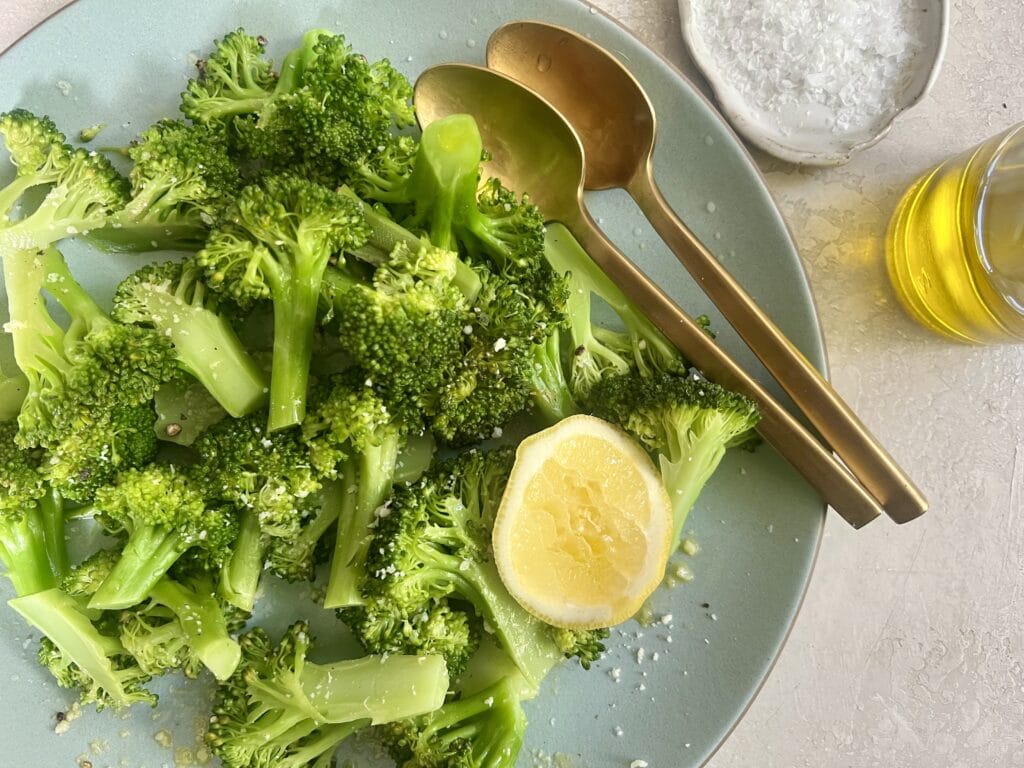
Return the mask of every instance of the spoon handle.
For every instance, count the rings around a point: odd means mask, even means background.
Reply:
[[[903,523],[922,515],[929,508],[924,496],[834,389],[782,332],[724,267],[676,215],[658,190],[649,161],[643,171],[635,175],[627,189],[657,232],[732,326],[801,410],[837,455],[880,503],[885,512],[897,523]]]
[[[777,450],[841,516],[855,528],[859,528],[883,513],[879,503],[858,481],[818,440],[734,361],[684,312],[604,235],[585,209],[581,208],[574,219],[562,221],[597,264],[651,320],[679,350],[689,360],[712,380],[752,398],[758,404],[762,416],[758,429],[763,438]]]

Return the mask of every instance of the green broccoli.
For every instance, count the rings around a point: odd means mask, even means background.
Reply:
[[[481,768],[514,768],[523,743],[527,722],[522,706],[521,686],[514,675],[500,679],[489,686],[468,695],[460,695],[429,714],[392,723],[375,729],[375,736],[387,749],[399,768],[451,768],[477,766]]]
[[[223,290],[241,304],[250,306],[261,299],[270,299],[274,309],[274,339],[268,428],[276,431],[302,422],[304,414],[315,326],[323,276],[331,256],[364,243],[368,231],[358,206],[348,197],[295,176],[269,177],[260,185],[248,185],[211,234],[204,249],[197,254],[197,264],[205,270],[207,283],[217,290]]]
[[[229,414],[236,417],[246,415],[266,404],[268,385],[264,373],[243,346],[231,324],[229,307],[221,307],[220,295],[209,290],[201,279],[201,270],[192,259],[152,264],[137,271],[119,284],[114,296],[113,316],[119,321],[151,327],[173,345],[176,357],[185,370],[195,376]]]
[[[43,634],[39,655],[39,662],[50,671],[62,687],[78,689],[81,704],[95,704],[97,711],[109,707],[118,711],[136,703],[156,704],[156,696],[142,687],[150,678],[115,637],[101,633],[73,597],[55,587],[13,599],[8,604],[31,625]]]
[[[210,227],[243,186],[239,168],[230,157],[226,127],[221,124],[185,123],[179,120],[162,120],[148,128],[128,147],[127,153],[133,162],[129,175],[131,186],[131,198],[110,216],[104,226],[91,232],[89,238],[101,246],[119,250],[197,250],[203,245]]]
[[[207,496],[209,504],[226,504],[236,511],[238,519],[238,535],[229,558],[222,567],[220,593],[229,603],[247,611],[252,611],[259,579],[270,550],[279,546],[289,550],[305,524],[315,516],[322,486],[321,478],[311,465],[309,453],[297,430],[268,433],[264,426],[267,418],[261,411],[239,419],[226,419],[210,427],[191,446],[199,459],[190,471],[190,475]],[[276,562],[288,562],[290,558],[284,556]]]
[[[683,373],[688,367],[686,361],[653,324],[598,267],[563,225],[554,222],[548,226],[545,241],[545,257],[556,273],[567,276],[568,298],[565,306],[571,350],[569,370],[569,385],[572,397],[578,402],[587,402],[592,387],[606,377],[622,375],[635,371],[646,377],[662,372]],[[624,327],[624,331],[615,331],[598,324],[592,314],[592,301],[595,297],[612,309]]]
[[[451,598],[466,602],[498,639],[529,684],[536,686],[547,671],[563,657],[547,625],[526,612],[509,594],[499,578],[490,550],[490,530],[514,457],[511,448],[487,452],[472,451],[435,466],[417,483],[397,489],[385,511],[378,515],[375,534],[370,546],[362,592],[382,622],[399,630],[416,623],[415,618],[435,601]],[[346,612],[346,618],[364,642],[372,628],[357,607]],[[406,642],[407,653],[420,650],[414,637],[396,638],[396,643]]]
[[[449,680],[443,660],[437,656],[371,656],[316,665],[306,658],[312,641],[307,624],[297,621],[286,632],[275,648],[266,633],[258,627],[241,636],[242,660],[234,675],[219,686],[206,742],[227,768],[254,768],[273,765],[277,768],[326,768],[333,764],[332,756],[339,744],[360,728],[424,714],[440,707],[444,700]]]
[[[17,426],[13,421],[0,422],[0,549],[0,560],[18,595],[27,595],[55,587],[58,579],[69,566],[64,539],[64,514],[62,500],[48,488],[41,465],[42,455],[39,450],[22,448],[16,443]]]
[[[646,377],[636,374],[606,378],[595,385],[590,398],[596,415],[618,424],[630,433],[658,457],[662,479],[671,499],[674,523],[674,542],[679,540],[687,515],[728,449],[734,447],[751,447],[758,440],[755,430],[760,418],[756,404],[748,398],[695,375],[685,376],[663,373]]]
[[[356,367],[330,379],[321,387],[302,426],[302,439],[309,449],[313,466],[324,476],[336,478],[331,496],[325,498],[324,508],[336,512],[337,534],[325,604],[329,608],[357,604],[360,600],[358,582],[365,570],[366,553],[372,533],[375,511],[389,498],[397,469],[398,457],[405,441],[406,426],[389,412],[387,405],[368,382],[366,375]]]
[[[174,466],[153,464],[142,469],[131,469],[118,474],[113,485],[101,487],[96,493],[95,504],[101,522],[113,532],[125,532],[127,536],[120,559],[89,601],[90,608],[110,609],[125,608],[139,604],[150,595],[161,578],[186,551],[194,547],[200,549],[211,567],[217,567],[229,557],[237,532],[237,525],[230,507],[208,505],[198,484],[188,475]]]

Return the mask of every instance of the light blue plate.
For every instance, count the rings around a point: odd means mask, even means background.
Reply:
[[[482,63],[486,39],[497,25],[515,18],[540,18],[577,29],[620,55],[650,94],[661,120],[656,169],[666,197],[748,288],[810,359],[824,369],[823,347],[807,283],[788,232],[748,155],[707,102],[672,68],[606,17],[575,0],[456,3],[434,0],[390,5],[324,0],[235,2],[80,0],[31,33],[0,58],[0,111],[18,106],[50,114],[69,135],[101,121],[108,126],[95,143],[120,146],[157,118],[176,115],[178,94],[215,37],[239,26],[270,37],[270,52],[278,59],[308,27],[323,26],[345,33],[355,48],[371,58],[388,57],[412,79],[427,65],[451,59]],[[568,755],[570,767],[624,768],[637,758],[656,768],[683,768],[702,764],[730,732],[765,679],[793,621],[808,582],[823,527],[823,502],[773,451],[763,446],[755,453],[728,456],[691,515],[692,536],[701,544],[699,555],[684,559],[696,576],[692,583],[660,590],[651,601],[653,626],[627,625],[612,634],[609,655],[587,674],[573,665],[557,671],[528,710],[531,722],[521,766],[533,765],[535,753]],[[124,717],[88,712],[62,735],[54,735],[55,714],[69,707],[71,695],[57,688],[34,663],[36,639],[12,611],[0,605],[0,762],[6,768],[72,767],[83,754],[96,766],[157,767],[193,760],[204,722],[209,684],[165,679],[163,703],[156,711],[141,708]],[[693,314],[710,313],[722,344],[752,371],[761,370],[623,194],[598,192],[588,200],[608,234]],[[86,286],[108,296],[116,278],[140,260],[68,249],[72,264]],[[330,614],[309,608],[320,637],[345,644]],[[298,589],[273,602],[272,627],[285,626]],[[7,167],[0,171],[0,184],[11,178]],[[12,594],[4,579],[0,597]]]

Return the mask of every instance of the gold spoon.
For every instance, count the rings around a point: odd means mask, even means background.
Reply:
[[[550,104],[515,81],[492,70],[465,64],[444,64],[427,69],[416,82],[414,99],[421,126],[452,114],[468,113],[476,119],[486,147],[491,155],[485,171],[515,191],[527,191],[547,219],[563,223],[605,273],[643,310],[680,352],[711,379],[753,398],[760,405],[762,416],[759,433],[785,457],[841,516],[857,528],[882,514],[879,504],[842,464],[715,343],[671,299],[605,237],[588,212],[583,199],[584,151],[574,131]]]
[[[542,22],[522,21],[505,24],[491,35],[487,48],[487,65],[519,81],[549,101],[575,129],[583,145],[586,160],[585,185],[587,189],[623,188],[631,195],[656,230],[723,315],[841,459],[880,502],[888,515],[899,524],[915,518],[927,511],[926,499],[840,396],[672,210],[655,183],[652,160],[656,137],[655,111],[641,85],[611,53],[573,31]]]

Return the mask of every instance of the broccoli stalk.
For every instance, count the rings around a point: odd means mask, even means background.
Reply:
[[[244,305],[269,297],[274,308],[274,341],[270,393],[269,429],[278,430],[300,423],[304,417],[314,332],[323,276],[332,254],[364,244],[367,229],[358,208],[351,200],[328,189],[296,177],[272,177],[261,186],[252,185],[245,188],[220,225],[214,229],[204,249],[197,256],[197,264],[205,269],[207,281],[215,289],[224,290]]]
[[[39,451],[21,448],[16,443],[17,426],[12,421],[0,422],[0,464],[3,468],[0,478],[0,560],[18,595],[27,595],[55,587],[68,568],[68,557],[64,539],[64,512],[62,499],[47,487],[39,465],[42,458]]]
[[[147,266],[122,281],[115,293],[113,314],[119,321],[152,327],[173,345],[176,356],[185,369],[195,376],[225,410],[234,417],[245,415],[263,406],[267,398],[267,384],[265,375],[243,346],[227,317],[219,312],[218,294],[208,290],[200,280],[201,272],[191,259],[183,262],[166,262]]]
[[[653,324],[598,267],[563,225],[554,222],[547,227],[544,249],[545,257],[556,273],[566,276],[569,288],[566,309],[572,351],[570,367],[570,388],[577,401],[587,401],[592,386],[605,377],[625,374],[635,370],[646,376],[664,371],[682,373],[687,367],[685,360]],[[592,299],[595,295],[612,309],[624,327],[624,331],[612,331],[596,324],[592,316]]]
[[[729,448],[754,446],[757,439],[755,428],[760,418],[756,404],[748,398],[704,379],[694,376],[684,377],[665,373],[648,377],[636,374],[608,378],[598,383],[590,395],[597,415],[620,425],[658,456],[662,480],[671,498],[674,523],[674,540],[678,542],[686,519],[696,500]]]
[[[156,704],[156,697],[141,686],[149,679],[116,638],[101,634],[81,609],[75,599],[59,589],[54,588],[12,599],[8,604],[45,637],[40,650],[40,661],[49,668],[61,686],[79,688],[81,703],[95,703],[98,710],[107,707],[120,710],[138,702]]]
[[[227,558],[237,530],[233,517],[222,507],[208,508],[201,492],[191,480],[172,466],[152,465],[140,470],[133,469],[119,474],[115,485],[103,487],[96,494],[95,506],[113,529],[127,531],[128,537],[119,560],[88,603],[91,608],[108,609],[126,608],[145,600],[169,568],[188,550],[194,547],[200,548],[212,563],[219,565]]]
[[[221,568],[218,589],[220,596],[230,604],[246,612],[252,612],[255,604],[256,594],[264,565],[266,549],[258,515],[253,509],[245,509],[239,516],[238,534],[231,553]]]
[[[300,621],[288,629],[275,649],[264,630],[256,628],[241,637],[242,660],[234,675],[219,686],[207,739],[213,751],[228,768],[247,768],[257,765],[273,765],[277,768],[327,768],[338,745],[351,734],[366,726],[420,715],[438,708],[443,702],[450,681],[443,660],[437,656],[372,656],[317,665],[306,659],[311,642],[308,626]]]
[[[172,651],[150,667],[141,667],[152,675],[173,667],[189,668],[188,658],[194,657],[219,680],[227,680],[238,666],[242,653],[238,643],[227,634],[227,624],[223,612],[212,591],[201,585],[199,589],[192,589],[164,576],[147,595],[148,605],[140,610],[129,611],[136,621],[127,621],[122,615],[121,638],[123,643],[141,663],[143,658],[153,659],[153,654],[165,654],[169,645]],[[145,623],[146,617],[159,611],[160,606],[167,609],[169,620],[152,626]]]

